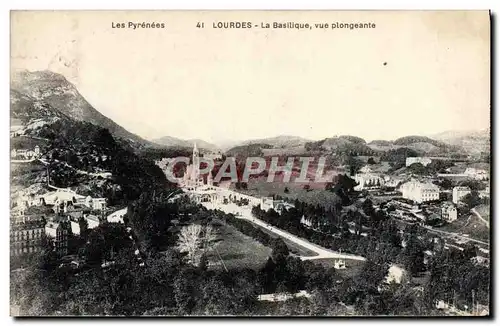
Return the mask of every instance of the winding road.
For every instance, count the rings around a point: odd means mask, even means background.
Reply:
[[[226,204],[228,205],[220,204],[216,205],[212,203],[201,203],[208,209],[219,209],[227,213],[233,213],[238,218],[247,220],[270,231],[279,236],[316,253],[316,256],[300,256],[301,260],[333,259],[346,259],[362,261],[367,260],[364,257],[355,255],[344,254],[327,249],[312,243],[302,238],[296,236],[288,232],[271,225],[253,216],[249,207],[239,206],[235,204]]]

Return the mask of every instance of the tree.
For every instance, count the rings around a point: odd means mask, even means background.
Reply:
[[[80,237],[85,241],[86,241],[88,233],[88,223],[86,219],[82,217],[78,220],[80,232]]]
[[[359,159],[353,156],[349,156],[348,160],[347,161],[347,165],[349,165],[349,167],[350,175],[353,176],[358,173],[358,172],[363,165],[363,162]]]
[[[180,251],[187,253],[187,260],[195,266],[199,265],[202,257],[210,247],[210,246],[217,237],[215,229],[210,225],[204,227],[198,224],[191,224],[182,228],[179,234],[178,245]]]
[[[187,261],[196,266],[198,265],[201,255],[200,248],[202,245],[202,239],[201,234],[202,230],[202,226],[198,224],[192,224],[182,228],[179,234],[178,244],[180,252],[187,252]]]
[[[289,192],[289,191],[288,187],[285,187],[284,189],[284,193],[288,194]]]
[[[463,202],[464,202],[469,210],[481,204],[482,202],[480,197],[478,191],[473,190],[470,194],[465,195],[461,200]]]
[[[376,163],[373,157],[370,157],[367,162],[367,164],[371,164],[370,165],[376,164]]]
[[[272,245],[272,251],[271,255],[274,262],[277,262],[282,259],[286,259],[286,258],[289,254],[289,248],[281,238],[276,238],[278,239],[275,239]]]

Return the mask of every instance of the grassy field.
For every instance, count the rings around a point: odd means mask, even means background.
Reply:
[[[214,250],[208,253],[208,258],[211,268],[222,269],[223,267],[219,254],[228,270],[233,270],[249,268],[256,270],[264,266],[268,258],[271,254],[271,249],[261,244],[255,240],[243,234],[230,225],[227,225],[218,220],[214,220],[213,224],[218,233],[218,239]]]

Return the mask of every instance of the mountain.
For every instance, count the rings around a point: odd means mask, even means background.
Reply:
[[[198,148],[216,152],[220,150],[217,146],[211,143],[204,141],[200,139],[191,139],[187,140],[181,139],[174,137],[169,136],[165,136],[160,138],[152,140],[153,143],[163,146],[168,147],[183,147],[192,148],[196,142]]]
[[[310,140],[300,137],[296,136],[284,135],[274,137],[259,139],[250,140],[244,141],[236,145],[240,146],[244,145],[261,144],[267,144],[274,148],[283,148],[298,147],[303,146],[308,142],[310,142]]]
[[[270,149],[272,146],[268,144],[260,143],[253,143],[251,144],[236,146],[226,151],[226,156],[233,157],[241,158],[252,157],[260,157],[264,155],[264,149]]]
[[[402,148],[408,149],[414,151],[420,155],[434,155],[438,156],[442,154],[453,153],[460,153],[464,150],[459,146],[448,144],[439,140],[425,136],[411,135],[409,136],[402,137],[393,141],[379,140],[375,140],[369,143],[368,146],[375,151],[387,152],[396,150]]]
[[[348,135],[343,135],[324,139],[320,141],[312,142],[307,143],[305,146],[308,151],[325,151],[334,152],[338,154],[343,153],[351,153],[357,155],[374,155],[374,150],[367,146],[366,141],[360,137]]]
[[[490,150],[491,131],[490,128],[480,130],[460,131],[448,131],[437,134],[430,136],[432,138],[438,140],[447,144],[461,147],[471,154],[483,152],[489,152]]]
[[[72,118],[78,121],[88,122],[101,127],[108,129],[113,135],[128,141],[134,143],[135,147],[147,146],[151,146],[151,143],[136,135],[128,131],[92,107],[78,91],[75,86],[68,81],[64,76],[47,70],[31,72],[25,70],[13,73],[11,76],[11,101],[18,116],[27,115],[33,117],[40,115],[49,106],[52,108],[51,113],[45,112],[48,114],[63,114]],[[25,112],[21,112],[24,107]]]

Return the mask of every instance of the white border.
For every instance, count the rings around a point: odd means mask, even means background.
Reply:
[[[9,123],[9,31],[9,11],[13,9],[18,10],[43,10],[112,9],[117,10],[150,9],[187,9],[191,10],[202,9],[234,9],[257,9],[266,10],[270,9],[307,10],[315,9],[334,10],[344,10],[348,9],[357,10],[425,10],[490,9],[498,15],[500,11],[500,0],[457,0],[453,1],[439,0],[413,0],[404,2],[396,0],[374,2],[369,0],[348,0],[327,2],[318,0],[300,1],[294,0],[282,1],[260,0],[247,0],[241,1],[227,0],[211,1],[195,0],[159,1],[146,0],[136,1],[126,0],[113,3],[98,0],[76,1],[56,1],[52,0],[38,1],[9,1],[3,0],[0,4],[1,43],[4,50],[0,52],[2,67],[2,85],[0,92],[4,106],[0,120],[0,130],[4,130],[1,140],[1,151],[6,158],[0,161],[2,173],[0,197],[3,211],[2,224],[2,244],[0,252],[0,261],[5,264],[1,271],[1,293],[0,310],[2,318],[1,325],[13,324],[14,320],[9,317],[9,274],[8,270],[9,252],[8,246],[9,230],[9,173],[9,163],[8,156],[9,140],[7,132]],[[198,320],[162,320],[158,319],[155,321],[172,323],[227,322],[231,323],[249,320]],[[283,324],[293,322],[308,322],[314,320],[295,319],[297,320],[261,320],[249,321],[254,324]],[[104,320],[89,320],[84,322],[101,324]],[[143,324],[143,320],[127,321],[135,325]],[[442,322],[437,320],[424,320],[430,325]],[[72,324],[72,320],[58,321],[63,325]],[[492,203],[498,202],[498,195],[495,190]],[[498,312],[497,306],[498,296],[494,295],[496,299],[493,310]],[[493,153],[498,152],[499,143],[495,142]],[[494,33],[494,43],[498,43],[498,33]],[[496,264],[496,254],[499,240],[493,252]],[[326,322],[343,322],[343,320],[322,320]],[[497,93],[498,87],[494,83],[492,92]],[[356,320],[355,323],[365,323],[369,320]],[[34,322],[30,321],[16,321],[16,323]],[[497,172],[498,160],[494,167]],[[123,320],[113,320],[114,324]],[[498,73],[497,66],[493,74]],[[499,121],[495,117],[495,125]],[[496,60],[499,54],[495,53]],[[51,319],[45,322],[53,322]],[[385,323],[386,319],[380,321]],[[406,322],[400,320],[396,322]]]

